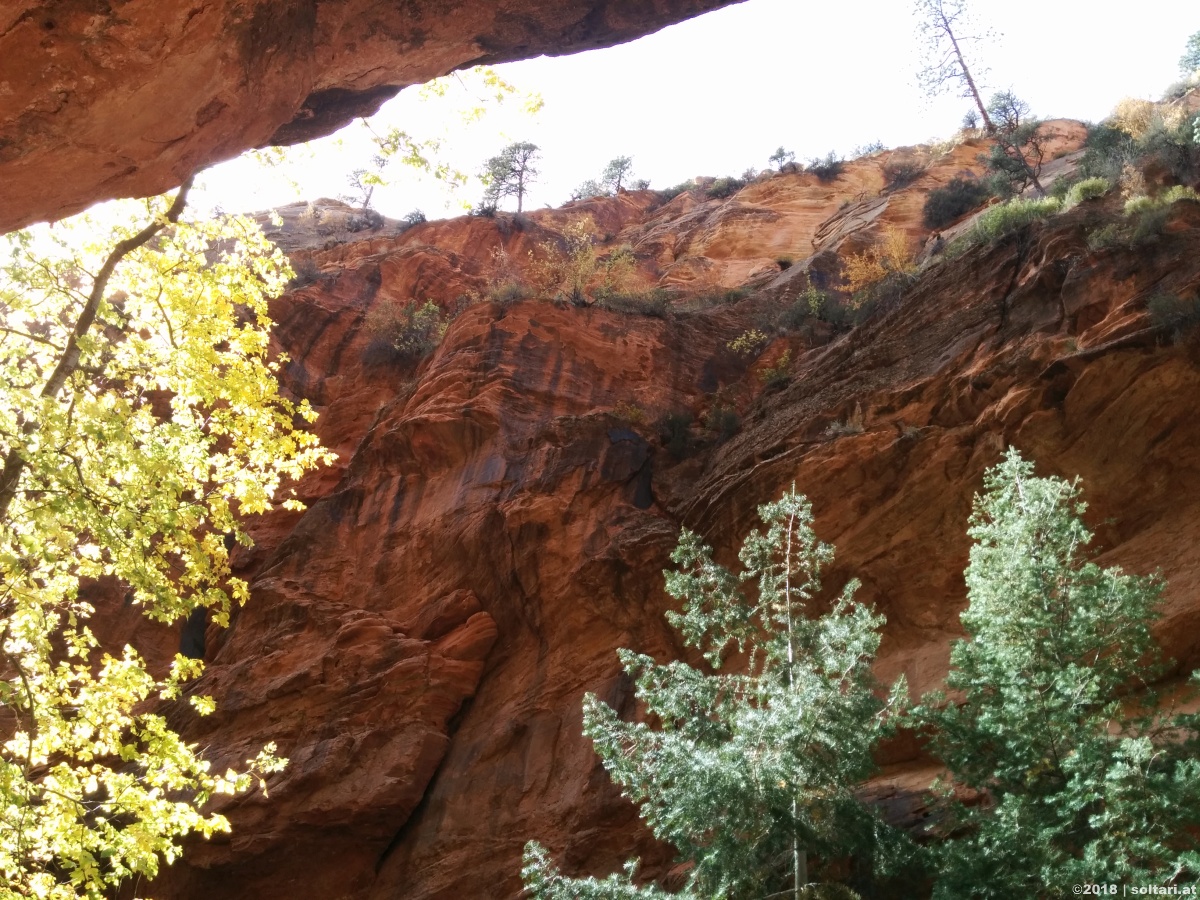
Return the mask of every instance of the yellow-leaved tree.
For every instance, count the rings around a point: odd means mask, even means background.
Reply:
[[[178,655],[169,671],[153,673],[134,647],[101,648],[87,625],[93,610],[82,589],[99,579],[116,584],[150,617],[167,623],[204,606],[217,623],[227,623],[231,601],[244,602],[248,586],[230,575],[225,536],[249,544],[241,519],[281,502],[282,484],[332,457],[299,423],[316,418],[309,406],[281,396],[269,348],[268,298],[280,292],[291,274],[287,261],[246,217],[188,222],[183,214],[189,182],[173,197],[111,205],[96,215],[6,235],[0,246],[0,898],[101,898],[131,879],[150,876],[178,855],[184,835],[228,830],[226,819],[203,809],[213,794],[243,791],[283,765],[271,744],[242,768],[219,773],[166,722],[165,707],[183,702],[184,684],[200,673],[201,663]],[[201,716],[213,710],[212,699],[193,695],[186,699]]]

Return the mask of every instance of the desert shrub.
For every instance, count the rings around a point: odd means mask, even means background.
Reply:
[[[763,368],[758,374],[758,378],[763,385],[768,387],[786,383],[790,379],[791,353],[789,349],[781,355],[773,366]]]
[[[773,324],[781,330],[790,331],[809,327],[813,321],[825,322],[837,328],[843,328],[853,323],[854,312],[843,298],[835,293],[810,285],[803,293],[779,312]]]
[[[923,212],[923,221],[926,228],[939,229],[944,227],[977,208],[991,197],[991,192],[987,185],[977,179],[955,177],[943,187],[932,190],[927,196]]]
[[[490,289],[486,298],[491,302],[506,306],[528,299],[531,295],[527,286],[512,281],[499,284]]]
[[[287,290],[294,290],[309,286],[321,280],[321,272],[316,262],[310,257],[305,257],[293,265],[294,275],[287,285]]]
[[[737,288],[727,289],[717,288],[710,290],[700,291],[687,297],[675,305],[675,309],[686,312],[695,312],[733,304],[746,298],[750,292],[744,288]]]
[[[726,441],[736,433],[740,426],[740,418],[735,410],[730,406],[714,401],[705,415],[704,424],[706,430],[710,432],[719,443]]]
[[[848,288],[852,296],[851,305],[857,309],[869,298],[870,289],[886,281],[898,281],[897,276],[908,276],[915,271],[915,265],[909,252],[907,237],[901,229],[891,226],[885,229],[879,242],[862,253],[849,256],[843,265]]]
[[[410,227],[427,222],[427,218],[424,212],[418,208],[411,211],[403,216],[401,221]]]
[[[753,356],[760,352],[769,341],[769,337],[760,330],[751,328],[745,331],[727,343],[728,349],[741,356]]]
[[[513,260],[504,247],[500,246],[491,251],[487,274],[487,285],[483,299],[503,305],[509,305],[530,298],[533,293],[520,266]]]
[[[1089,232],[1087,239],[1087,245],[1091,251],[1100,251],[1114,247],[1124,242],[1125,238],[1121,226],[1115,223],[1111,223]]]
[[[657,192],[665,203],[684,193],[694,191],[697,187],[696,182],[690,179],[674,186],[662,189]]]
[[[858,158],[872,155],[881,152],[886,149],[881,140],[876,140],[865,144],[856,146],[851,154],[853,158]]]
[[[711,199],[724,199],[730,197],[738,191],[745,187],[748,182],[742,178],[728,177],[722,177],[715,180],[705,191],[706,196]]]
[[[1152,326],[1157,328],[1171,335],[1173,339],[1177,340],[1200,325],[1200,296],[1184,299],[1175,294],[1164,292],[1158,292],[1147,301],[1147,308]]]
[[[692,446],[691,426],[693,422],[693,417],[690,411],[678,410],[664,414],[655,424],[657,433],[667,451],[676,459],[681,459],[686,456]]]
[[[1071,209],[1083,201],[1097,198],[1102,196],[1110,190],[1111,186],[1107,179],[1096,177],[1092,177],[1073,183],[1067,192],[1063,201],[1063,209]]]
[[[371,338],[364,352],[364,362],[370,364],[390,363],[404,365],[415,363],[431,353],[440,343],[448,324],[437,304],[430,300],[420,305],[414,300],[404,304],[382,301],[371,308],[364,320],[364,328]]]
[[[1154,162],[1166,169],[1178,183],[1187,183],[1200,179],[1200,147],[1195,140],[1193,121],[1179,108],[1155,116],[1136,144],[1142,169]]]
[[[1032,223],[1046,218],[1060,211],[1063,203],[1055,198],[1025,199],[1018,198],[993,206],[981,214],[965,237],[969,245],[981,244],[993,241],[1026,227]]]
[[[1142,136],[1150,126],[1155,114],[1156,106],[1152,101],[1136,98],[1127,97],[1120,100],[1107,121],[1108,125],[1123,132],[1136,140]]]
[[[775,326],[786,331],[799,329],[805,326],[814,319],[820,318],[822,311],[831,299],[831,295],[813,286],[809,286],[806,290],[793,301],[782,309],[775,320]]]
[[[925,167],[915,162],[886,163],[883,168],[883,172],[888,188],[894,190],[910,184],[924,173]]]
[[[530,285],[533,295],[545,299],[566,299],[578,305],[585,305],[589,299],[611,301],[610,308],[646,312],[652,308],[664,316],[667,308],[659,297],[647,297],[642,309],[632,310],[628,305],[640,302],[638,298],[645,294],[644,281],[632,249],[625,245],[603,257],[597,254],[595,227],[590,215],[573,219],[565,226],[560,239],[543,241],[530,253],[524,276]]]
[[[782,271],[785,271],[791,267],[794,263],[794,259],[789,256],[783,256],[776,259],[776,262]]]
[[[910,272],[889,272],[884,278],[865,287],[851,296],[847,309],[847,313],[853,325],[861,324],[894,308],[914,282],[915,275]]]
[[[1077,164],[1076,171],[1077,176],[1084,179],[1095,177],[1105,178],[1111,183],[1117,183],[1125,166],[1137,155],[1133,140],[1126,132],[1108,123],[1090,126],[1084,144],[1084,151]]]
[[[863,421],[853,416],[846,419],[833,421],[828,425],[824,432],[824,436],[831,439],[836,439],[840,437],[862,434],[864,431]]]
[[[831,182],[837,179],[844,169],[844,160],[832,150],[826,157],[811,159],[806,167],[807,171],[813,174],[822,182]]]
[[[1181,200],[1197,200],[1197,194],[1192,188],[1181,186],[1174,186],[1153,197],[1144,196],[1132,197],[1125,203],[1125,213],[1132,221],[1129,236],[1129,244],[1136,246],[1153,240],[1162,233],[1174,203]]]
[[[1200,86],[1200,78],[1194,75],[1174,82],[1165,89],[1162,96],[1162,101],[1169,102],[1181,99],[1191,91]]]
[[[595,306],[615,312],[664,319],[670,316],[671,311],[670,294],[661,289],[629,293],[604,291],[597,293]]]
[[[612,412],[613,416],[634,426],[640,425],[644,423],[646,419],[646,414],[644,409],[636,404],[626,401],[622,401],[614,407]]]

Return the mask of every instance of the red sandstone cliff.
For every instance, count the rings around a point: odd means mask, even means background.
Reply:
[[[181,183],[188,174],[249,149],[273,143],[293,143],[328,134],[357,117],[373,113],[402,88],[473,65],[586,50],[626,41],[736,0],[409,0],[383,3],[376,0],[140,0],[12,0],[0,5],[0,232],[77,212],[100,199],[161,193]]]
[[[888,620],[878,668],[924,691],[941,679],[964,599],[965,521],[982,472],[1012,442],[1049,472],[1082,475],[1104,558],[1141,572],[1160,567],[1170,583],[1160,636],[1184,666],[1199,665],[1200,472],[1190,461],[1199,442],[1200,345],[1150,326],[1145,299],[1157,289],[1188,295],[1200,288],[1200,203],[1178,202],[1161,237],[1140,249],[1088,250],[1086,232],[1114,215],[1114,201],[1096,201],[954,260],[932,260],[899,304],[846,333],[819,328],[779,335],[753,365],[727,349],[728,341],[793,300],[817,251],[860,248],[886,223],[923,242],[919,213],[927,189],[977,165],[978,145],[965,144],[938,158],[907,188],[885,189],[886,154],[854,162],[830,185],[807,175],[774,175],[723,201],[684,195],[661,207],[644,191],[496,221],[474,217],[339,239],[283,235],[312,282],[276,302],[277,343],[293,357],[286,382],[320,409],[319,434],[343,456],[337,467],[306,481],[307,513],[257,524],[259,546],[237,561],[253,582],[253,599],[226,634],[213,634],[203,690],[217,696],[219,713],[190,727],[192,737],[233,758],[270,739],[292,760],[266,797],[239,798],[227,807],[235,833],[223,842],[199,843],[160,879],[155,895],[170,898],[516,898],[520,849],[530,837],[545,841],[570,871],[604,872],[635,851],[655,878],[670,869],[670,852],[650,843],[580,734],[580,698],[586,690],[631,711],[631,687],[620,674],[614,649],[627,646],[665,658],[682,652],[665,623],[661,571],[683,523],[727,553],[754,523],[755,509],[793,481],[814,501],[818,533],[839,551],[830,587],[855,574]],[[741,300],[655,318],[546,302],[476,303],[454,319],[437,351],[415,367],[371,362],[368,314],[378,305],[430,298],[444,305],[485,286],[496,247],[516,260],[584,213],[612,247],[628,244],[663,284],[751,287]],[[929,781],[911,747],[892,746],[878,788],[897,802]],[[723,444],[698,423],[717,398],[738,408],[742,427]],[[670,448],[652,421],[671,410],[694,415],[687,446]],[[766,388],[755,375],[789,349],[793,363],[787,385]],[[1059,122],[1064,168],[1081,132]]]

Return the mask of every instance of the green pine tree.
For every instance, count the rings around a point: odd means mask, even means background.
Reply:
[[[872,750],[906,693],[902,679],[885,702],[877,697],[871,668],[884,618],[852,600],[857,583],[848,584],[827,614],[813,617],[811,607],[834,551],[813,535],[810,504],[793,490],[777,502],[759,508],[768,530],[750,534],[741,551],[741,579],[716,563],[697,535],[685,530],[672,559],[682,570],[666,573],[668,593],[684,602],[683,611],[668,616],[687,644],[702,651],[715,675],[679,661],[661,665],[648,656],[619,650],[624,669],[636,680],[637,697],[659,726],[625,721],[591,694],[584,699],[584,728],[609,772],[659,839],[670,842],[691,865],[683,892],[670,896],[721,898],[848,896],[845,891],[810,885],[824,874],[821,863],[853,855],[883,868],[904,853],[905,842],[854,794],[873,769]],[[667,895],[657,888],[633,886],[633,866],[604,880],[567,878],[556,870],[542,846],[529,843],[522,877],[535,900],[656,900]],[[736,649],[734,671],[722,671]]]
[[[934,898],[1022,898],[1070,896],[1074,884],[1099,882],[1132,885],[1194,884],[1200,874],[1195,832],[1200,823],[1200,765],[1196,715],[1173,715],[1145,685],[1166,672],[1149,627],[1158,615],[1163,586],[1158,578],[1129,575],[1116,568],[1102,569],[1084,555],[1091,536],[1082,523],[1078,484],[1033,476],[1033,466],[1013,451],[986,475],[984,495],[977,497],[969,535],[975,540],[966,574],[969,606],[961,618],[969,637],[953,646],[947,683],[957,702],[932,694],[914,712],[914,720],[931,731],[933,749],[949,770],[943,787],[946,817],[936,829],[948,838],[931,849],[938,872]],[[966,806],[963,799],[983,796],[984,801]]]

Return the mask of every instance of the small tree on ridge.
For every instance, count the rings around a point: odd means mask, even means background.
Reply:
[[[517,198],[517,214],[522,212],[524,198],[530,184],[536,181],[539,174],[536,164],[540,156],[540,149],[534,144],[527,142],[517,142],[509,145],[499,154],[486,161],[481,177],[486,186],[482,205],[488,209],[495,209],[503,199],[511,196]]]

